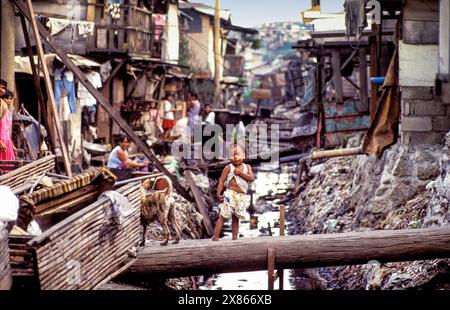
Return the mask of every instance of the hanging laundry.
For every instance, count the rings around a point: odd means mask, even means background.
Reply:
[[[160,14],[153,14],[152,17],[154,29],[154,39],[158,41],[160,40],[163,33],[166,20],[166,15]]]
[[[97,102],[94,96],[86,89],[82,83],[78,82],[78,87],[77,96],[79,100],[81,108],[82,107],[88,107],[90,111],[95,111]],[[97,89],[101,87],[102,87],[102,83],[100,74],[98,72],[94,71],[90,71],[84,75],[86,76],[86,77],[91,84]]]
[[[63,70],[62,68],[58,68],[54,70],[54,93],[56,104],[59,110],[59,107],[64,90],[66,92],[67,98],[71,114],[76,113],[76,101],[75,88],[74,77],[72,72],[67,70]]]
[[[365,10],[365,0],[346,0],[344,4],[345,12],[346,36],[355,36],[358,40],[361,36],[363,31],[368,25]]]
[[[70,31],[73,35],[77,35],[82,38],[86,38],[88,36],[93,35],[95,23],[91,22],[75,20],[65,19],[53,18],[48,18],[47,26],[50,30],[50,35],[53,36],[60,34],[63,31]]]
[[[116,20],[120,19],[121,15],[121,12],[120,7],[123,3],[123,0],[107,0],[109,1],[105,2],[105,12],[106,14],[111,16],[114,20]]]

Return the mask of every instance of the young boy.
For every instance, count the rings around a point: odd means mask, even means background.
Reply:
[[[231,151],[231,163],[225,167],[220,178],[217,190],[217,198],[222,202],[220,206],[220,216],[217,222],[212,240],[214,241],[218,241],[224,223],[226,218],[232,218],[232,239],[237,241],[239,225],[239,219],[243,219],[247,207],[246,202],[246,194],[248,189],[249,183],[253,182],[255,178],[251,166],[243,163],[245,157],[244,150],[239,145],[235,144]],[[222,197],[222,192],[225,185],[226,189]]]

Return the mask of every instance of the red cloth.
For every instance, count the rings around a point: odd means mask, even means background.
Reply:
[[[174,128],[176,123],[175,120],[165,119],[163,121],[163,129],[170,129]]]

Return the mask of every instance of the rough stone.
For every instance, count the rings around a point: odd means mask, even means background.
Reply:
[[[404,131],[427,132],[432,130],[432,123],[431,118],[427,117],[403,117],[401,121],[401,130]]]
[[[440,101],[436,101],[432,100],[428,101],[416,100],[410,102],[411,107],[413,107],[411,113],[416,116],[442,116],[446,115],[446,108],[444,104]]]
[[[402,87],[402,98],[404,99],[419,100],[432,100],[434,97],[433,92],[433,88],[431,87]]]
[[[434,131],[446,131],[450,130],[450,115],[446,116],[438,117],[434,117],[432,120],[432,126]]]

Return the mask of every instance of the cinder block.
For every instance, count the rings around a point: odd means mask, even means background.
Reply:
[[[443,133],[435,132],[429,131],[431,132],[402,132],[401,141],[402,144],[414,145],[431,144],[441,144],[443,139],[444,135]]]
[[[430,101],[416,100],[414,102],[410,102],[410,105],[413,105],[413,108],[411,112],[413,116],[442,116],[446,115],[446,108],[444,104],[440,101],[436,101],[432,100]]]
[[[402,132],[405,131],[424,132],[431,131],[432,129],[432,122],[430,117],[403,117],[401,121],[401,128]]]
[[[432,100],[434,97],[433,88],[431,87],[402,87],[402,98],[408,100]]]
[[[405,116],[410,116],[412,113],[411,104],[409,100],[402,99],[401,102],[402,115]]]
[[[440,117],[434,117],[432,120],[432,127],[434,131],[446,131],[450,130],[450,116],[444,116]]]

